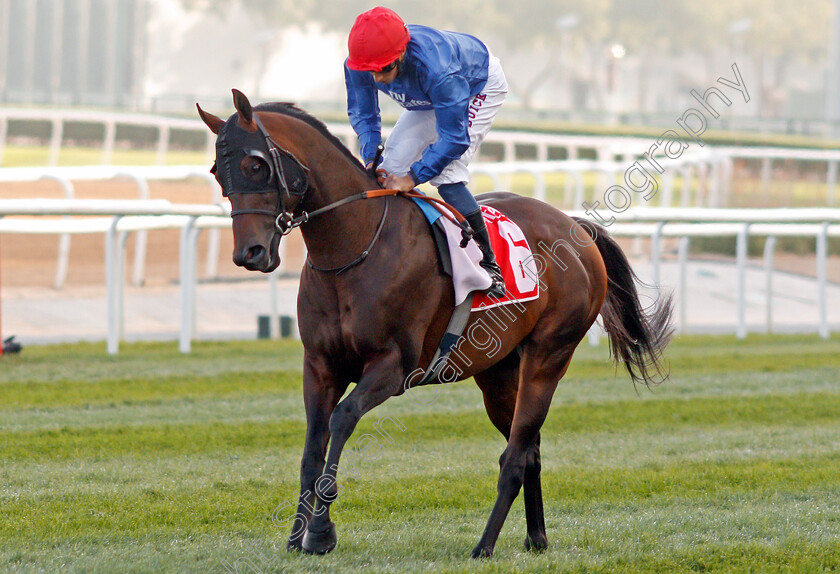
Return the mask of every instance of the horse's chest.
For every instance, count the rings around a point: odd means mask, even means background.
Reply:
[[[373,301],[351,301],[341,306],[339,321],[339,332],[342,342],[349,352],[367,353],[372,349],[380,348],[393,338],[394,334],[395,324],[387,309],[387,305]]]

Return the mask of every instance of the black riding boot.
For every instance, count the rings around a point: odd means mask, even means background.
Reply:
[[[480,210],[465,215],[466,220],[470,225],[474,232],[473,236],[482,253],[483,257],[480,263],[481,267],[487,271],[492,281],[491,286],[485,291],[488,295],[494,298],[499,299],[505,296],[506,292],[505,286],[500,267],[497,263],[492,249],[489,235],[482,215]]]

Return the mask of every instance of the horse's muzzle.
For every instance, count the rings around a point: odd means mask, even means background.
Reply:
[[[268,247],[258,243],[239,249],[234,250],[233,255],[233,261],[236,265],[252,271],[257,271],[269,273],[275,270],[280,265],[280,259],[278,251],[279,235],[274,237]]]

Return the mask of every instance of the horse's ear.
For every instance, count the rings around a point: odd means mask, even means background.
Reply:
[[[214,115],[204,111],[197,102],[196,105],[199,115],[203,121],[214,134],[218,135],[224,123],[222,119]]]
[[[242,92],[234,88],[232,90],[234,106],[239,114],[241,123],[246,126],[253,124],[253,109],[249,100]]]

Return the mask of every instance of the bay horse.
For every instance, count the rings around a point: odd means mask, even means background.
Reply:
[[[235,265],[267,273],[279,266],[278,244],[283,235],[298,226],[309,253],[301,275],[297,306],[300,334],[304,349],[303,390],[307,427],[300,473],[300,498],[287,549],[323,554],[335,548],[337,539],[329,508],[338,496],[337,472],[342,451],[362,416],[389,398],[404,393],[413,370],[429,365],[455,308],[452,279],[443,272],[428,221],[412,200],[397,195],[365,199],[365,191],[380,189],[376,179],[319,120],[290,104],[269,103],[253,107],[245,95],[233,89],[235,113],[226,121],[197,107],[202,120],[217,136],[214,174],[231,203]],[[482,392],[487,415],[508,442],[501,457],[496,501],[472,557],[490,557],[514,499],[524,490],[527,530],[525,548],[540,551],[547,547],[541,486],[540,429],[547,415],[556,386],[568,368],[575,349],[600,313],[615,362],[623,363],[634,382],[652,384],[668,377],[661,355],[672,334],[670,296],[644,309],[638,297],[633,270],[618,245],[598,224],[570,217],[541,201],[508,193],[478,195],[479,202],[492,206],[518,224],[531,246],[554,246],[539,269],[540,297],[520,304],[517,319],[492,334],[498,342],[491,353],[479,340],[461,340],[458,353],[450,358],[461,380],[472,377]],[[465,334],[489,313],[485,310],[472,312]],[[341,400],[352,381],[356,386]]]

